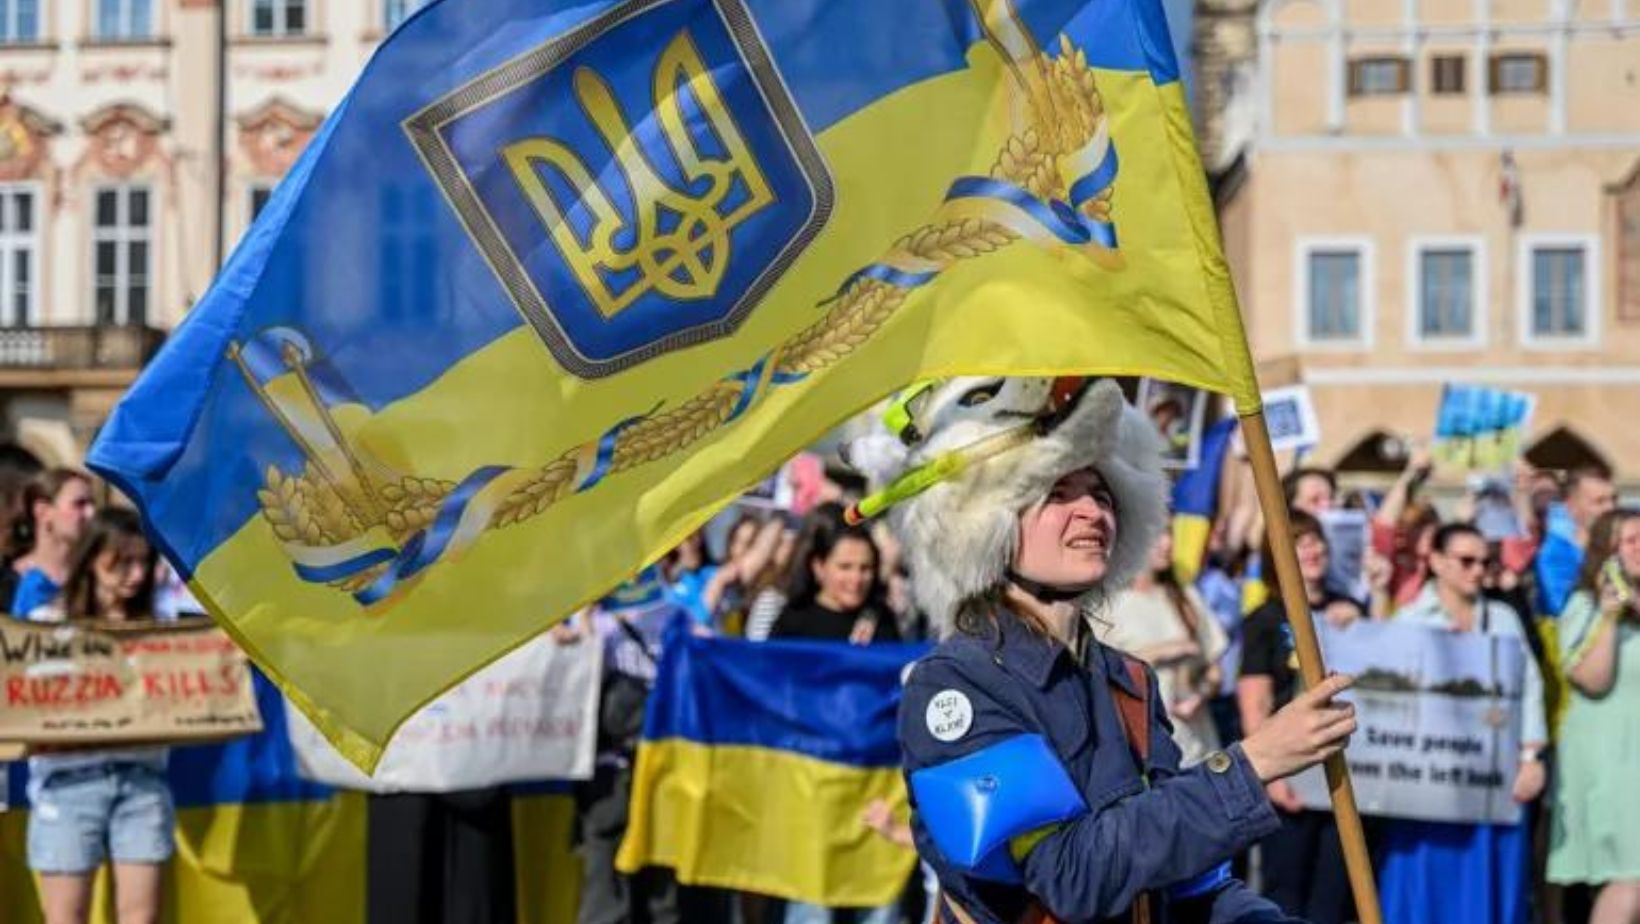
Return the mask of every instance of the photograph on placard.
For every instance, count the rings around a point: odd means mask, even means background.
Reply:
[[[1201,440],[1204,427],[1209,393],[1192,386],[1150,378],[1140,379],[1136,404],[1152,418],[1165,443],[1163,467],[1175,470],[1195,469],[1200,463]]]
[[[1308,387],[1297,385],[1266,391],[1263,396],[1263,408],[1272,447],[1275,452],[1308,449],[1319,444],[1321,436],[1319,424]]]

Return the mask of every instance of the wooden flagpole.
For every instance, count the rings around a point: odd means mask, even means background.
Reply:
[[[1274,561],[1261,564],[1275,569],[1283,604],[1292,632],[1301,675],[1306,686],[1314,687],[1325,679],[1325,669],[1300,572],[1281,480],[1264,415],[1261,411],[1241,417],[1245,441]],[[1325,761],[1325,771],[1343,854],[1360,924],[1383,924],[1374,875],[1345,757],[1341,752]]]

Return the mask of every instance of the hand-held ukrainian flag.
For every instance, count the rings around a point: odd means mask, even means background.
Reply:
[[[616,865],[628,873],[649,865],[673,868],[681,882],[744,890],[828,906],[863,907],[883,905],[899,895],[914,865],[915,854],[866,827],[861,817],[871,801],[884,800],[902,822],[910,809],[901,774],[896,722],[904,667],[926,650],[923,646],[747,641],[699,638],[678,630],[669,637],[649,704],[635,765],[629,823]]]
[[[399,722],[439,692],[618,582],[701,525],[723,501],[844,417],[916,377],[961,373],[1149,375],[1232,393],[1245,412],[1259,403],[1159,0],[593,0],[434,1],[392,35],[323,126],[210,291],[113,414],[90,461],[131,495],[202,601],[343,753],[368,768]]]
[[[1239,422],[1234,418],[1223,418],[1206,427],[1202,432],[1198,466],[1182,473],[1174,483],[1172,501],[1174,514],[1172,528],[1174,545],[1173,562],[1176,575],[1182,582],[1193,582],[1203,569],[1214,521],[1219,509],[1219,490],[1228,451]]]

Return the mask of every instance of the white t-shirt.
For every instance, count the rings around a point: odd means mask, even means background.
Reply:
[[[1219,660],[1228,646],[1228,639],[1209,608],[1193,588],[1184,588],[1184,595],[1195,614],[1196,632],[1193,638],[1182,615],[1177,612],[1167,591],[1160,586],[1144,591],[1130,589],[1115,596],[1108,613],[1093,620],[1096,637],[1104,644],[1145,660],[1157,673],[1159,692],[1164,704],[1178,703],[1198,693],[1191,682]],[[1205,700],[1188,721],[1169,714],[1174,726],[1173,738],[1182,751],[1182,764],[1190,767],[1221,746]],[[1165,647],[1185,648],[1184,643],[1193,643],[1188,650],[1163,656],[1158,653]]]

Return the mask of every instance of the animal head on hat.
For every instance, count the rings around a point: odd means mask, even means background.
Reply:
[[[1027,426],[1032,429],[1023,444],[977,460],[888,509],[887,520],[905,548],[914,598],[936,625],[947,631],[963,602],[1001,587],[1017,549],[1019,513],[1045,498],[1058,478],[1090,465],[1099,471],[1117,500],[1118,525],[1106,575],[1084,602],[1125,585],[1146,566],[1150,547],[1166,521],[1166,481],[1161,469],[1162,444],[1150,420],[1126,402],[1113,379],[1092,382],[1040,377],[961,377],[914,385],[895,399],[878,430],[849,444],[848,461],[878,489],[943,457]]]

